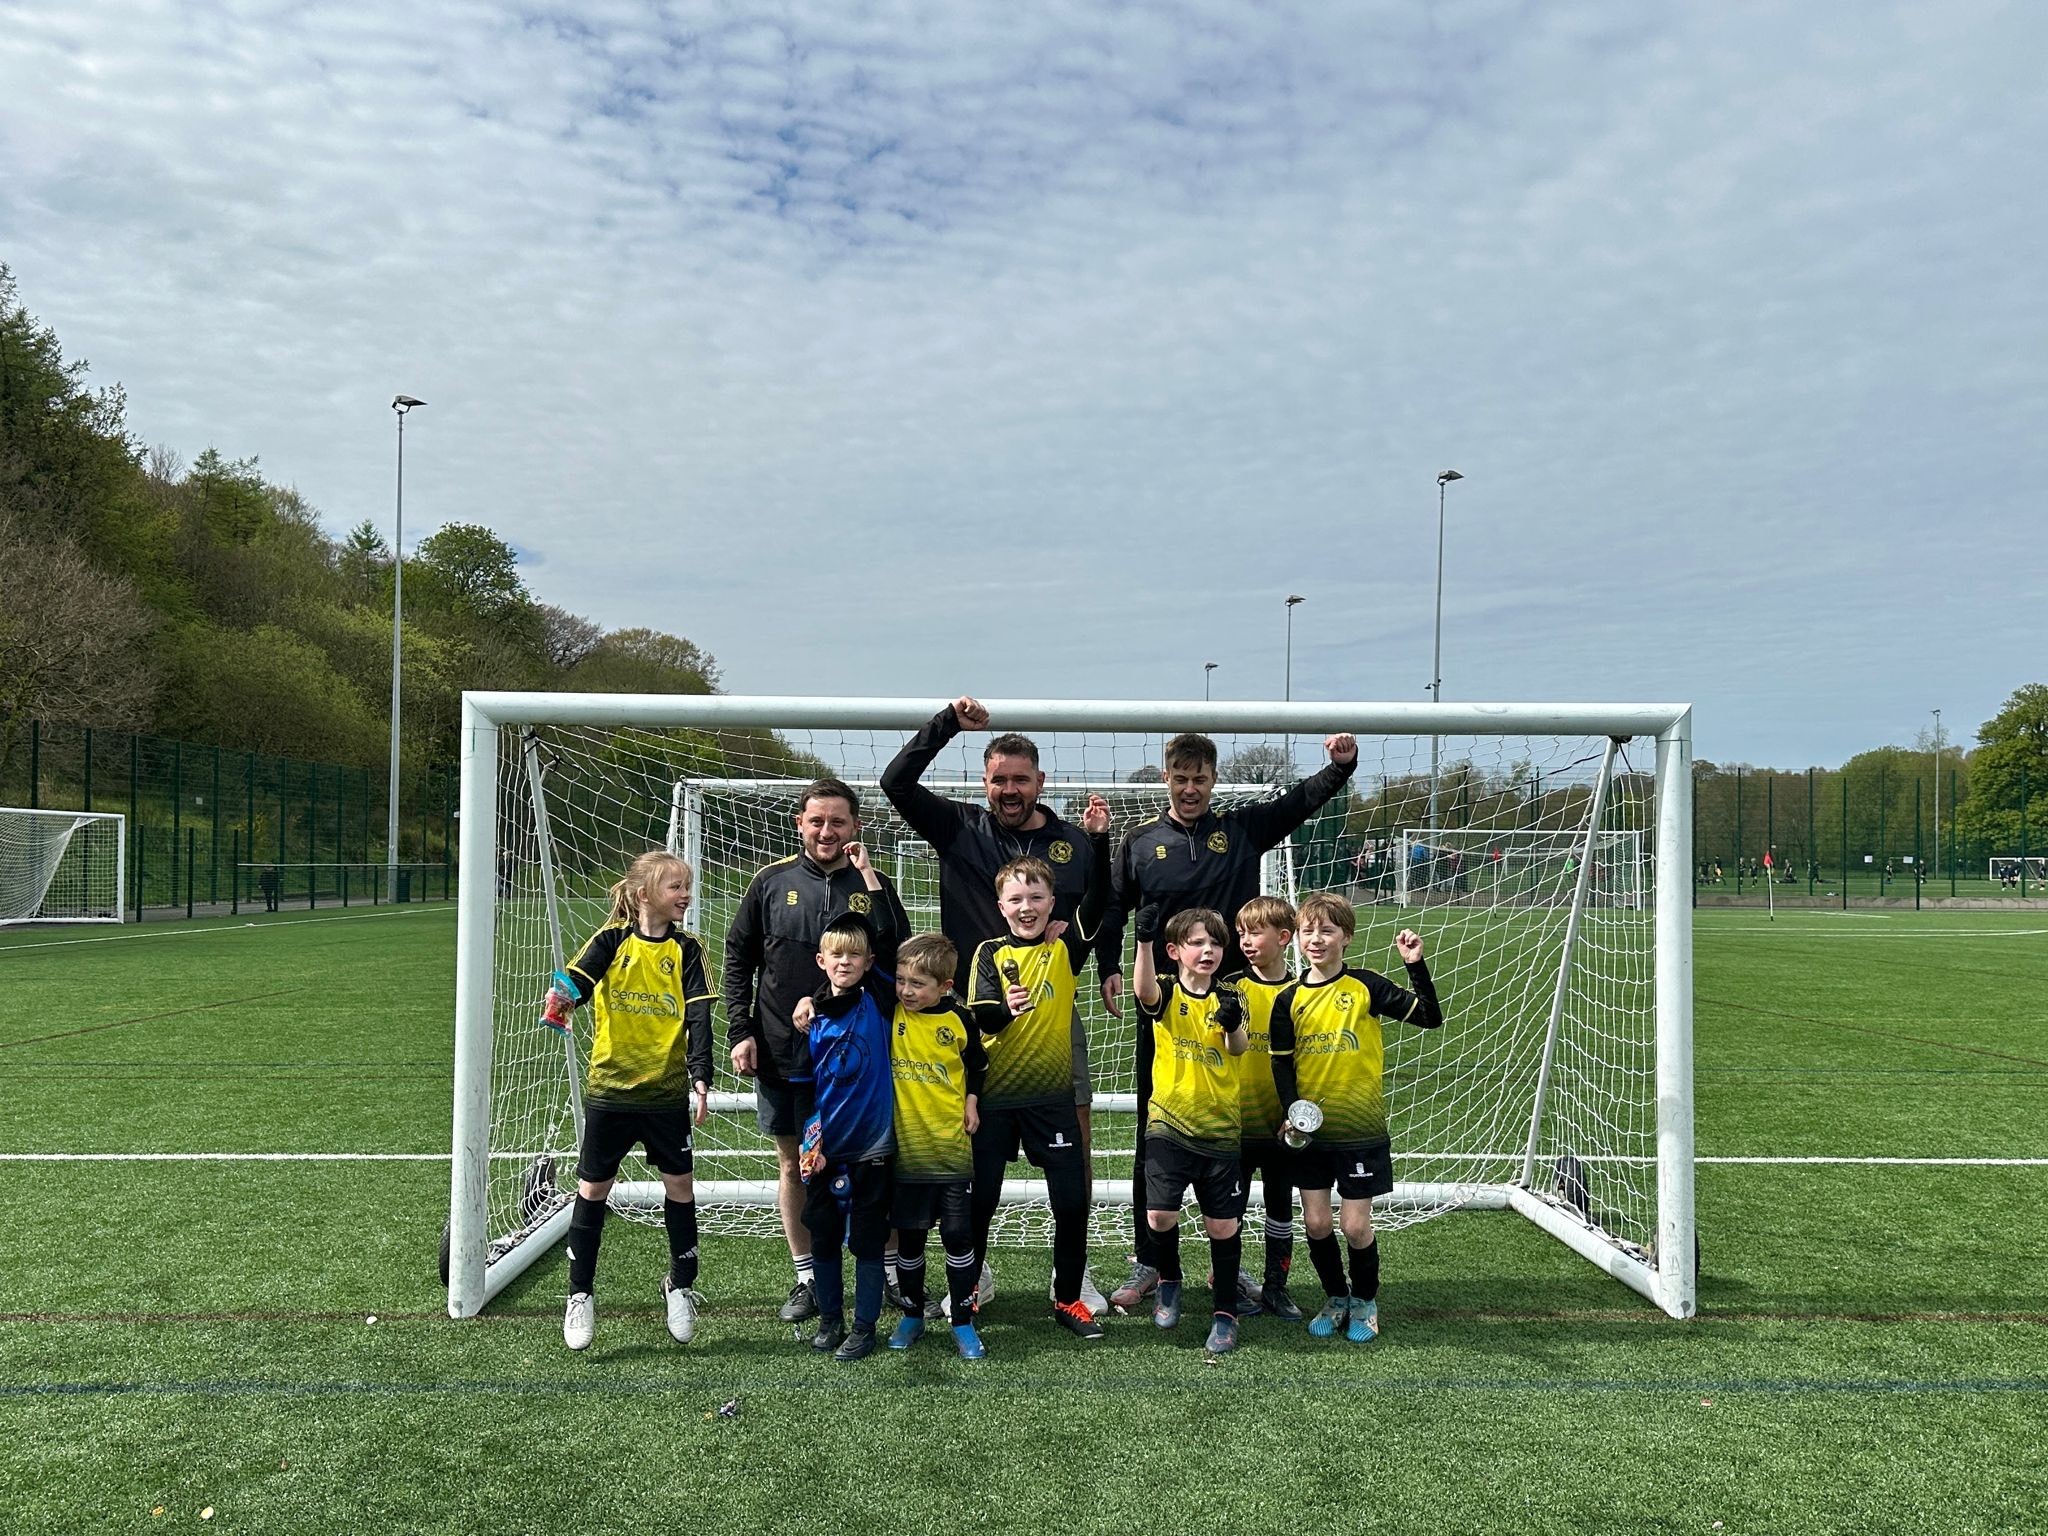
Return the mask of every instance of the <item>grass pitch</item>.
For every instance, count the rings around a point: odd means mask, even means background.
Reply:
[[[606,1232],[597,1347],[573,1357],[560,1346],[561,1257],[539,1264],[480,1320],[447,1320],[433,1257],[446,1206],[454,913],[441,907],[137,929],[12,932],[0,938],[0,1140],[11,1221],[0,1285],[0,1526],[8,1530],[483,1531],[1079,1531],[2035,1531],[2047,1506],[2048,1195],[2048,919],[2022,915],[1704,912],[1696,932],[1699,1215],[1706,1250],[1700,1318],[1675,1324],[1513,1216],[1449,1216],[1386,1239],[1382,1340],[1360,1349],[1254,1319],[1239,1355],[1205,1365],[1193,1323],[1168,1336],[1133,1318],[1086,1351],[1044,1321],[1044,1258],[1005,1253],[984,1364],[965,1367],[938,1341],[849,1368],[809,1358],[772,1315],[789,1279],[779,1243],[731,1238],[707,1243],[700,1341],[684,1352],[666,1340],[654,1287],[665,1257],[659,1231],[616,1222]]]

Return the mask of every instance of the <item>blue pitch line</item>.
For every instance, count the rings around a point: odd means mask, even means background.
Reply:
[[[758,1383],[713,1382],[553,1381],[466,1380],[416,1383],[346,1381],[268,1382],[257,1380],[191,1381],[55,1382],[0,1386],[0,1400],[112,1397],[287,1397],[598,1396],[669,1397],[713,1391],[741,1396],[829,1392],[863,1394],[959,1390],[1019,1394],[1045,1390],[1048,1384],[1037,1380],[797,1379],[785,1377]],[[1691,1397],[1747,1393],[1776,1396],[2048,1395],[2048,1377],[1970,1378],[1917,1380],[1760,1378],[1747,1380],[1687,1380],[1447,1378],[1376,1381],[1348,1377],[1234,1378],[1225,1371],[1165,1377],[1060,1378],[1057,1385],[1068,1391],[1083,1383],[1093,1392],[1186,1390],[1191,1380],[1206,1378],[1218,1389],[1266,1394],[1278,1390],[1405,1393],[1478,1392],[1504,1394],[1672,1395]]]

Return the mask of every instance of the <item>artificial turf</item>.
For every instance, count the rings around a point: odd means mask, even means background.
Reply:
[[[561,1255],[531,1269],[479,1319],[448,1320],[432,1257],[447,1203],[453,912],[432,906],[101,932],[13,931],[0,946],[0,1152],[59,1157],[6,1163],[10,1236],[0,1279],[0,1529],[23,1530],[839,1531],[885,1524],[895,1530],[2035,1531],[2048,1504],[2048,1219],[2048,1042],[2040,1035],[2048,914],[1706,912],[1696,927],[1698,1209],[1705,1250],[1698,1319],[1677,1324],[1511,1215],[1449,1216],[1387,1238],[1382,1340],[1362,1349],[1254,1319],[1236,1356],[1207,1364],[1194,1318],[1164,1337],[1144,1318],[1113,1320],[1101,1345],[1081,1347],[1046,1321],[1044,1256],[1006,1251],[985,1327],[992,1358],[967,1366],[935,1334],[909,1354],[846,1367],[812,1358],[772,1316],[789,1278],[779,1243],[740,1237],[706,1241],[699,1342],[678,1350],[661,1329],[659,1232],[618,1222],[605,1240],[597,1346],[577,1357],[560,1346]],[[417,1153],[418,1161],[88,1161],[84,1154]],[[1869,1162],[1874,1158],[2022,1160],[2002,1166]],[[1720,1160],[1812,1156],[1856,1159],[1831,1165]]]

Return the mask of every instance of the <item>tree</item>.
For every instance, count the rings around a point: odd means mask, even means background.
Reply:
[[[2039,840],[2048,846],[2048,817],[2041,809],[2048,804],[2048,684],[2028,684],[2016,689],[1998,714],[1979,728],[1979,747],[1969,756],[1970,793],[1957,810],[1958,834],[1983,841],[1996,851],[2014,852],[2018,850],[2024,780],[2030,852]]]
[[[381,592],[386,584],[391,565],[390,547],[370,520],[366,519],[354,526],[339,544],[336,555],[337,569],[349,593],[356,598],[365,600]]]
[[[74,542],[44,534],[31,535],[12,511],[0,504],[0,570],[7,572],[6,602],[0,605],[0,773],[4,771],[29,720],[107,727],[132,727],[143,723],[157,686],[139,651],[139,644],[153,624],[130,584],[94,569]]]
[[[426,579],[421,597],[441,597],[463,614],[493,624],[531,609],[532,600],[518,574],[518,554],[509,544],[486,527],[451,522],[417,546],[414,559]]]
[[[1248,747],[1223,760],[1218,769],[1218,781],[1225,783],[1258,783],[1289,787],[1301,776],[1283,747],[1268,744]]]
[[[538,611],[542,646],[551,665],[564,672],[574,669],[594,652],[602,640],[604,632],[599,625],[551,604],[539,604]]]
[[[709,693],[717,691],[717,669],[713,660],[687,639],[650,629],[636,628],[607,633],[565,681],[568,687],[581,691],[667,693]]]

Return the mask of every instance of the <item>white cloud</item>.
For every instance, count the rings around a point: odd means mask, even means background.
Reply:
[[[389,515],[392,392],[429,400],[408,426],[408,531],[483,520],[528,551],[540,595],[608,623],[670,627],[718,654],[731,687],[767,691],[1193,694],[1211,658],[1220,697],[1277,691],[1284,592],[1297,589],[1296,694],[1415,697],[1428,677],[1437,469],[1455,464],[1446,588],[1446,690],[1453,695],[1693,697],[1709,755],[1802,761],[1909,734],[1931,704],[1981,719],[2027,672],[2048,563],[2022,516],[2041,474],[2043,204],[2024,192],[2048,113],[2033,76],[2048,26],[2024,8],[1725,7],[1675,18],[1629,6],[1055,7],[585,4],[520,15],[485,6],[237,6],[191,13],[114,0],[90,9],[17,3],[0,38],[0,255],[70,350],[128,386],[137,429],[191,454],[211,441],[297,483],[337,527]]]

